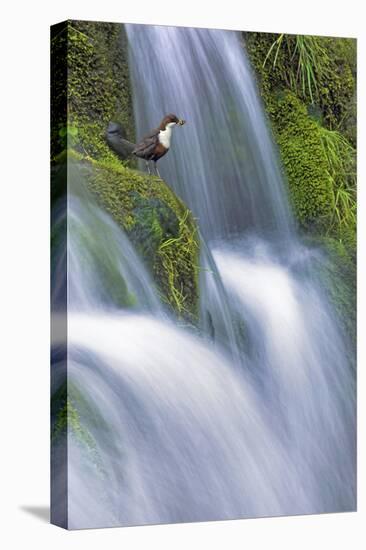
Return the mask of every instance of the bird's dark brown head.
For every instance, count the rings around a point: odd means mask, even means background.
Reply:
[[[165,116],[161,122],[160,127],[159,125],[160,130],[164,130],[166,129],[168,125],[180,125],[180,126],[184,125],[186,121],[177,117],[175,114],[169,114]]]

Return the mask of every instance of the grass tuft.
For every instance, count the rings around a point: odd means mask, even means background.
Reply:
[[[309,96],[311,103],[315,103],[315,98],[318,97],[318,79],[324,71],[327,64],[327,54],[318,37],[303,35],[291,36],[293,35],[280,34],[270,47],[263,63],[263,69],[268,61],[273,55],[273,69],[277,66],[279,55],[282,48],[286,50],[291,62],[290,67],[287,67],[286,74],[283,75],[288,84],[290,89],[295,92],[298,96],[305,98]]]
[[[192,232],[192,225],[190,221],[190,210],[185,210],[184,214],[179,220],[179,233],[178,237],[173,237],[166,240],[161,243],[158,249],[158,254],[161,260],[161,263],[168,276],[170,304],[180,315],[188,314],[192,313],[187,305],[187,296],[183,285],[179,283],[178,279],[179,273],[179,266],[187,262],[187,257],[195,258],[198,252],[198,246],[197,229],[195,225]],[[195,266],[196,278],[198,277],[198,266]]]
[[[338,225],[340,229],[349,228],[354,228],[356,224],[357,207],[356,202],[357,198],[356,193],[356,154],[355,150],[345,137],[337,131],[327,129],[319,125],[322,146],[328,162],[328,171],[332,181],[332,186],[334,197],[334,212],[331,229]]]

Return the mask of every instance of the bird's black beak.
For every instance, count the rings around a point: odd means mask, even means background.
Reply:
[[[181,119],[179,119],[178,124],[179,125],[181,126],[185,124],[187,122],[185,120]]]

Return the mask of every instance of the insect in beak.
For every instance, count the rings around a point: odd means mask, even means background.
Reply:
[[[186,121],[182,119],[179,119],[178,124],[182,126],[183,125],[187,122]]]

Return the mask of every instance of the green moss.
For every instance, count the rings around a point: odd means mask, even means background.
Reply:
[[[51,159],[65,147],[64,141],[60,135],[61,128],[67,126],[67,88],[66,84],[67,78],[67,23],[64,22],[52,27],[51,28]]]
[[[294,94],[287,92],[278,99],[277,108],[273,110],[272,118],[276,129],[276,136],[289,185],[290,193],[296,216],[301,226],[308,229],[319,229],[327,227],[331,221],[334,209],[334,200],[332,186],[332,180],[329,173],[328,161],[324,151],[321,135],[317,123],[308,116],[306,108]]]
[[[53,39],[53,52],[67,53],[67,72],[68,76],[67,99],[67,125],[62,116],[54,127],[53,160],[59,164],[65,160],[65,155],[76,161],[82,169],[89,188],[101,207],[109,213],[126,232],[152,275],[163,300],[180,316],[193,321],[197,316],[198,288],[197,278],[198,246],[196,226],[191,214],[163,181],[133,169],[136,164],[133,159],[122,163],[109,148],[105,140],[105,133],[108,123],[112,120],[122,125],[127,139],[131,141],[135,140],[125,31],[123,25],[69,20]],[[53,89],[53,103],[63,105],[64,89],[57,87],[56,77]],[[126,294],[121,286],[117,298],[125,305]]]
[[[98,281],[96,291],[102,295],[105,303],[110,303],[124,309],[133,307],[137,305],[137,299],[135,295],[131,293],[122,275],[120,267],[121,250],[116,242],[108,238],[105,227],[98,218],[94,219],[93,227],[93,231],[90,231],[90,226],[79,223],[79,220],[72,217],[68,219],[68,230],[74,234],[74,239],[78,239],[78,249],[83,251],[78,259],[80,269],[86,278],[92,269],[92,277],[93,281]]]
[[[279,151],[288,183],[290,199],[297,221],[306,234],[312,234],[311,242],[325,250],[327,261],[319,263],[320,276],[345,330],[355,346],[356,306],[356,160],[355,156],[356,130],[356,40],[310,36],[308,42],[314,56],[310,61],[312,73],[310,85],[302,85],[297,75],[299,61],[295,35],[282,35],[259,33],[244,33],[245,44]]]
[[[68,398],[65,404],[58,412],[52,434],[52,437],[56,439],[67,429],[75,436],[78,441],[90,448],[95,448],[95,443],[90,433],[80,424],[80,416],[76,409],[73,405],[71,400]]]
[[[282,90],[289,89],[289,83],[284,81],[283,74],[283,55],[281,50],[279,53],[276,64],[268,63],[264,66],[268,52],[274,42],[279,36],[275,34],[248,32],[244,32],[243,36],[247,53],[252,67],[253,75],[258,84],[259,89],[266,111],[270,117],[277,104],[276,93]]]
[[[319,273],[326,292],[338,315],[342,327],[349,337],[352,347],[350,351],[353,353],[356,345],[356,301],[357,291],[356,264],[354,254],[354,249],[346,243],[332,237],[317,237],[310,242],[321,247],[326,255],[325,261],[320,262],[319,266]]]
[[[85,427],[80,423],[80,416],[75,406],[74,401],[71,397],[70,391],[68,395],[67,393],[66,384],[64,384],[52,398],[53,420],[52,424],[51,437],[55,442],[60,438],[65,436],[67,432],[71,434],[82,444],[91,449],[95,449],[95,443],[91,435]]]
[[[332,130],[336,129],[342,131],[355,146],[355,135],[356,111],[355,107],[356,89],[356,40],[343,38],[319,37],[300,35],[282,35],[267,33],[246,33],[244,36],[247,50],[252,64],[259,79],[262,95],[267,106],[271,106],[273,93],[279,90],[290,90],[307,105],[313,103],[317,104],[323,122],[326,127]],[[308,72],[303,73],[302,68]]]
[[[311,80],[308,85],[302,83],[299,74],[299,38],[294,35],[280,35],[265,33],[244,33],[245,44],[273,130],[274,137],[278,145],[289,187],[290,199],[293,205],[295,215],[301,227],[305,230],[333,236],[340,240],[352,241],[351,234],[355,235],[355,222],[356,166],[354,149],[356,128],[355,95],[356,91],[356,41],[351,39],[316,37],[299,37],[309,49],[308,62]]]
[[[60,32],[54,36],[51,45],[53,58],[60,64],[55,67],[53,82],[53,110],[57,112],[57,107],[64,104],[65,89],[57,85],[57,76],[63,76],[64,62],[63,57],[66,51],[67,85],[66,89],[68,125],[78,129],[77,148],[84,154],[97,158],[114,158],[104,139],[105,130],[110,120],[118,122],[123,126],[127,139],[134,141],[134,130],[132,106],[127,58],[126,38],[123,26],[118,24],[80,21],[68,21]],[[53,154],[57,155],[65,146],[63,137],[65,120],[60,117],[59,123],[53,124]],[[56,60],[59,53],[60,61]],[[59,81],[64,84],[64,78]]]
[[[159,279],[163,273],[165,284],[165,293],[168,297],[168,301],[181,316],[185,317],[192,318],[191,312],[196,313],[196,303],[192,303],[191,296],[197,297],[198,275],[198,259],[197,255],[198,251],[198,237],[196,233],[196,228],[192,223],[191,213],[186,209],[182,216],[178,220],[179,224],[177,230],[174,235],[168,238],[162,235],[157,252],[157,256],[158,260],[155,265],[155,272]],[[192,264],[194,269],[192,273],[190,268]]]
[[[325,125],[332,130],[336,129],[343,133],[354,147],[356,143],[356,77],[357,73],[356,58],[356,52],[357,44],[355,39],[321,37],[321,41],[328,54],[328,63],[322,72],[319,84],[319,102],[322,108]]]
[[[284,47],[280,47],[276,56],[276,62],[267,57],[271,46],[279,35],[260,33],[245,33],[245,41],[248,54],[257,78],[264,105],[269,116],[275,140],[278,146],[286,178],[288,182],[290,198],[296,218],[303,229],[321,230],[331,223],[333,214],[334,200],[327,160],[317,122],[309,115],[305,104],[291,89],[291,82],[288,76],[288,53]]]
[[[332,182],[332,190],[334,197],[333,219],[329,228],[328,233],[342,239],[351,233],[356,234],[356,214],[357,210],[356,199],[356,152],[348,140],[339,132],[330,130],[321,126],[319,126],[324,151],[327,158],[328,165],[328,169]]]
[[[93,433],[96,430],[102,430],[105,434],[110,430],[95,406],[89,402],[75,384],[69,383],[64,383],[52,397],[51,402],[52,411],[51,428],[51,440],[54,445],[61,442],[66,445],[65,437],[72,437],[80,448],[85,450],[93,465],[94,470],[103,478],[107,475],[104,468]]]
[[[191,321],[196,319],[198,307],[198,240],[195,221],[185,205],[174,193],[163,180],[129,168],[115,161],[85,159],[78,162],[84,179],[87,183],[89,189],[101,207],[108,212],[119,225],[124,229],[152,275],[163,300],[179,315]]]

